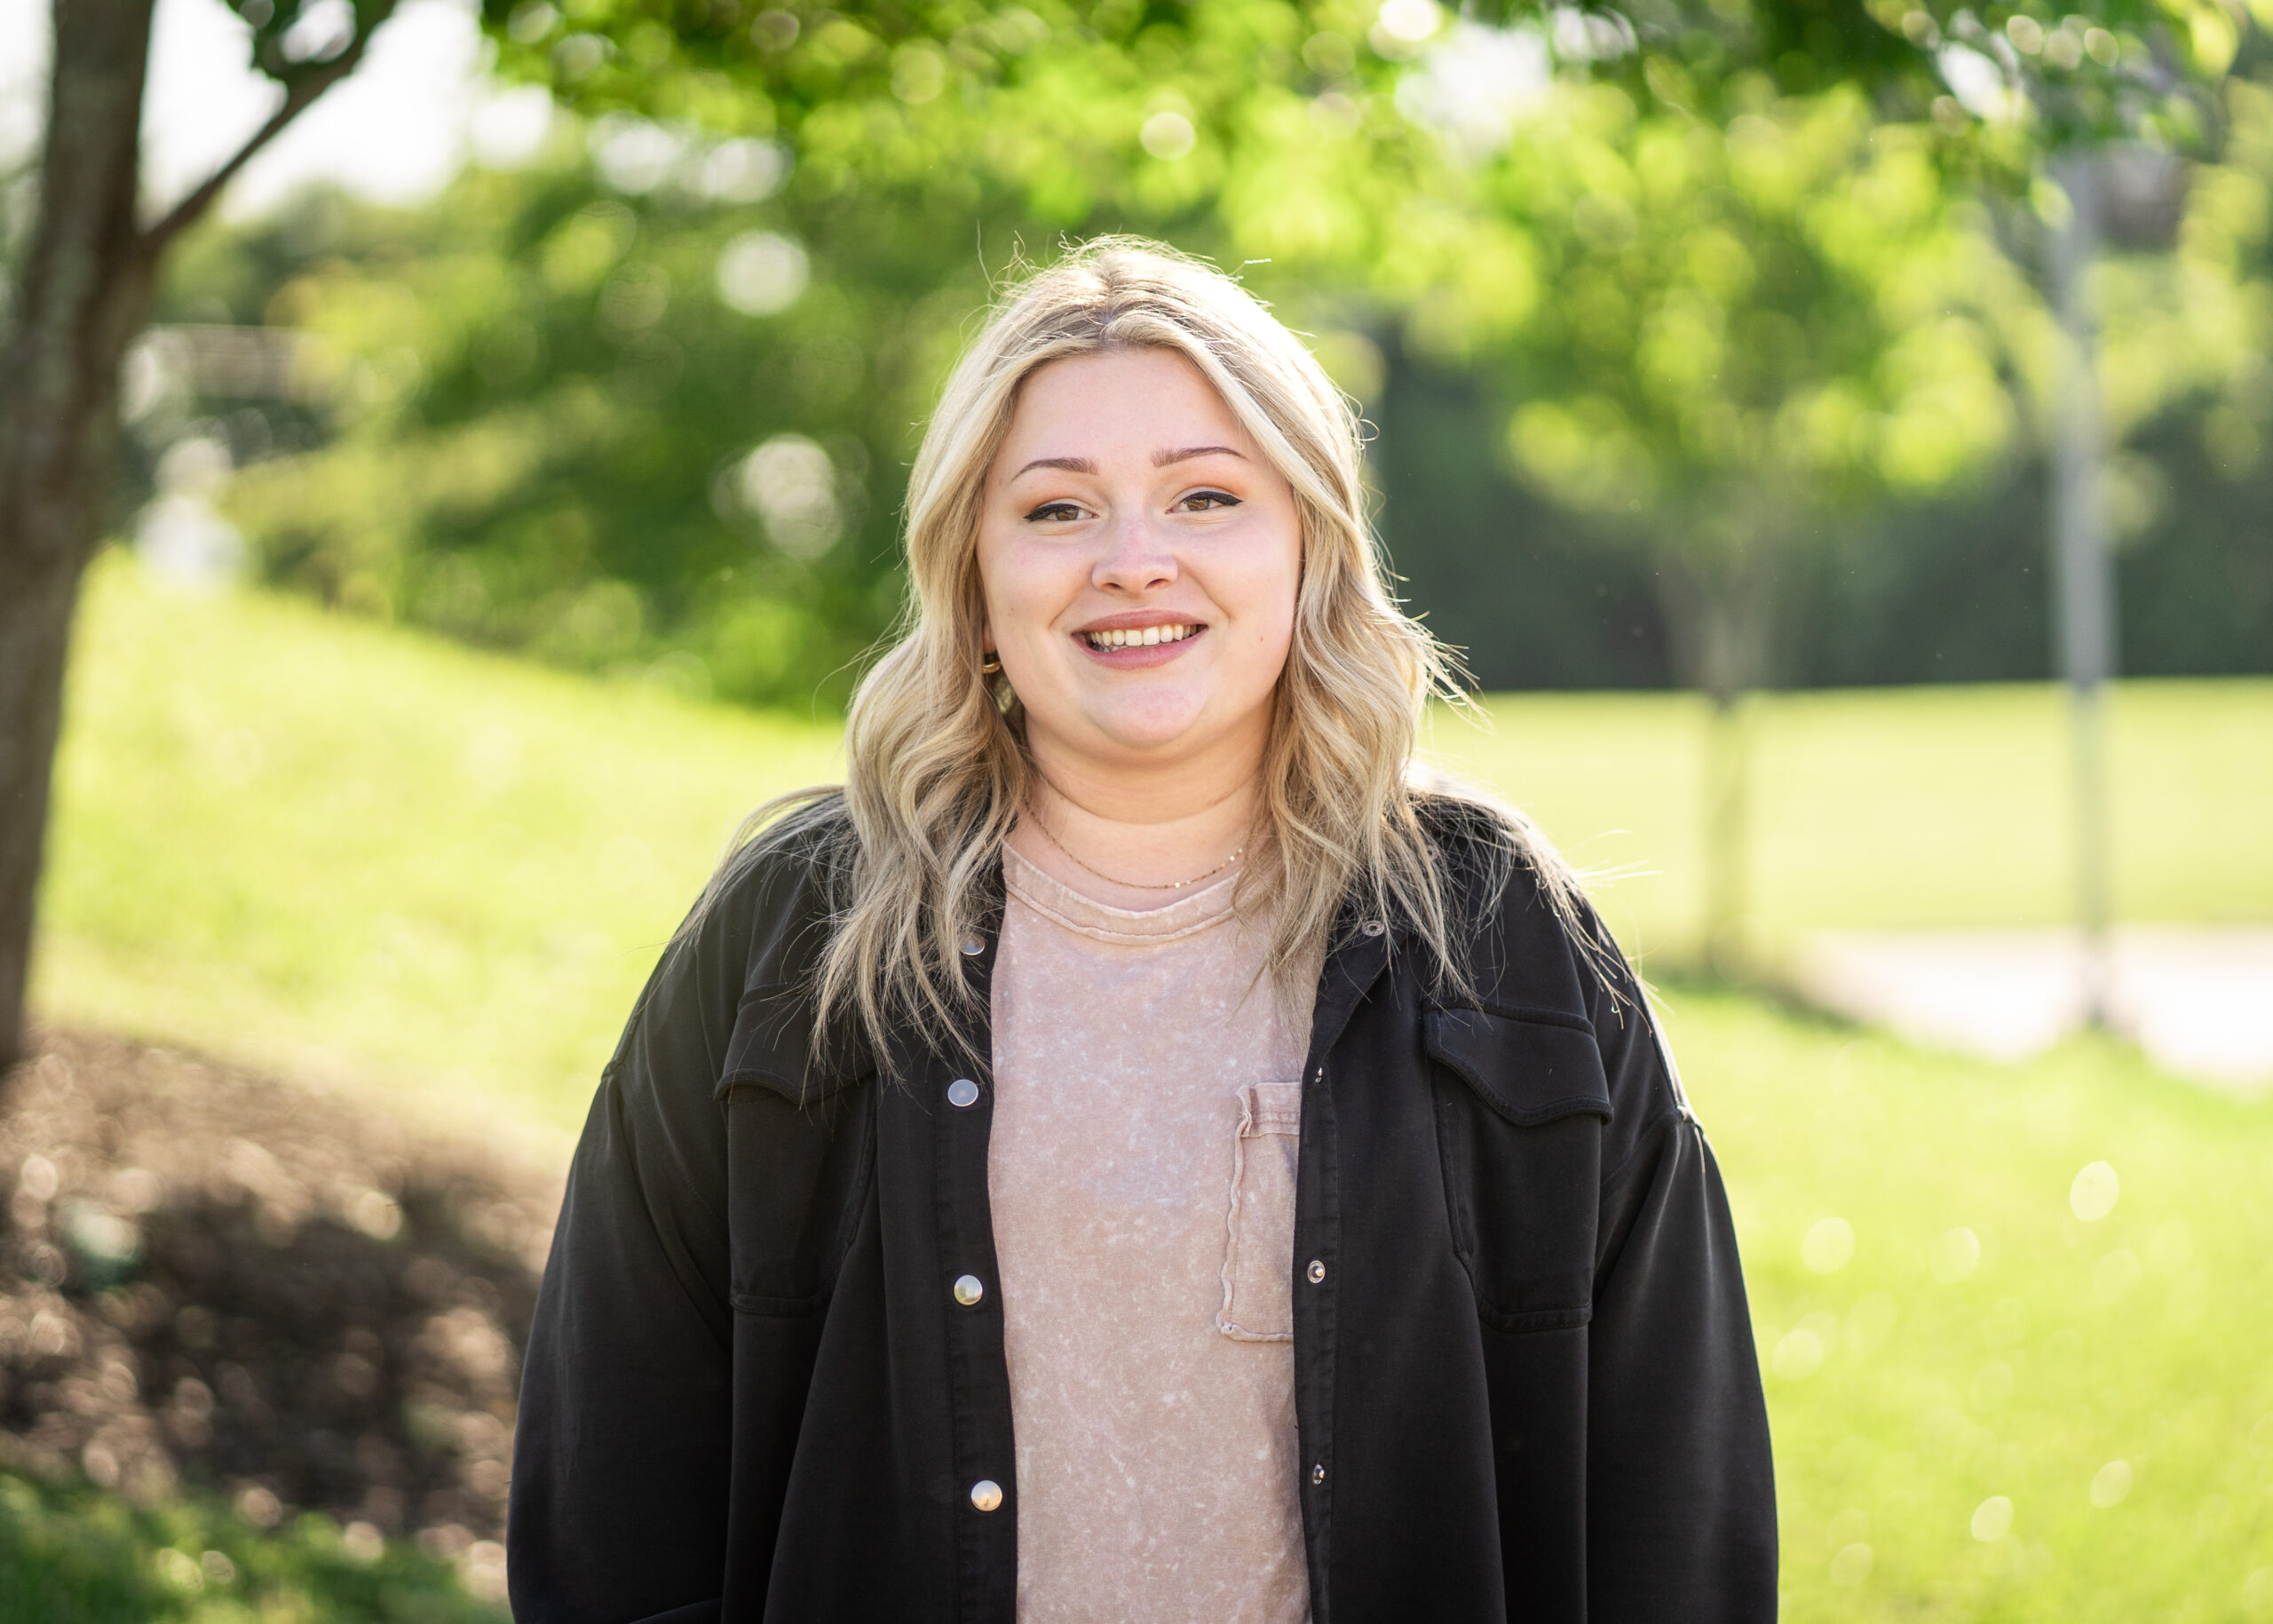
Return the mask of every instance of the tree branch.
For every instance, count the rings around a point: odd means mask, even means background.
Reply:
[[[368,26],[362,26],[337,57],[307,70],[287,83],[285,99],[273,115],[210,176],[140,234],[142,251],[154,258],[180,233],[201,218],[244,166],[329,88],[350,75],[360,63],[374,32],[393,14],[392,3],[382,5]]]

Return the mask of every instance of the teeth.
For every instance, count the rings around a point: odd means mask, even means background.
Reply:
[[[1103,651],[1135,646],[1150,646],[1180,641],[1194,634],[1197,628],[1190,624],[1176,623],[1140,629],[1107,630],[1084,634],[1091,646]]]

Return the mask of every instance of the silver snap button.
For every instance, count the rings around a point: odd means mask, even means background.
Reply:
[[[975,1104],[979,1097],[979,1089],[974,1081],[965,1078],[959,1078],[951,1082],[946,1093],[950,1104],[959,1108],[966,1108]]]
[[[1369,938],[1377,938],[1385,933],[1385,926],[1382,921],[1370,919],[1364,922],[1360,928],[1362,934]]]
[[[1322,1463],[1313,1466],[1311,1475],[1311,1480],[1313,1485],[1322,1485],[1326,1477],[1326,1469]]]
[[[970,1503],[980,1512],[992,1512],[1002,1505],[1003,1494],[1000,1485],[992,1480],[981,1479],[973,1484],[970,1492]]]
[[[975,1275],[964,1274],[955,1280],[953,1287],[953,1295],[958,1303],[967,1307],[976,1305],[983,1300],[985,1290],[983,1282]]]
[[[983,939],[976,935],[964,937],[960,944],[961,952],[967,956],[977,956],[984,952],[986,945]]]
[[[1309,1264],[1306,1271],[1306,1277],[1310,1282],[1315,1284],[1322,1282],[1327,1273],[1326,1266],[1321,1260],[1312,1260]]]

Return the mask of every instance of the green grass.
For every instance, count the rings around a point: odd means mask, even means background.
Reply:
[[[2064,696],[2048,685],[1837,692],[1764,696],[1751,704],[1751,928],[1771,958],[1787,951],[1800,931],[1823,928],[2043,926],[2071,921],[2076,896]],[[1643,695],[1493,696],[1490,733],[1448,717],[1434,729],[1437,758],[1525,805],[1581,868],[1639,871],[1596,890],[1616,929],[1648,962],[1684,957],[1698,936],[1702,892],[1706,706],[1692,696]],[[2114,900],[2119,917],[2136,922],[2273,921],[2273,841],[2265,838],[2273,796],[2273,680],[2126,682],[2110,702]]]
[[[264,1535],[218,1504],[190,1496],[145,1509],[81,1485],[63,1485],[0,1470],[0,1624],[504,1624],[505,1610],[468,1598],[449,1564],[400,1544],[360,1561],[330,1520],[312,1516]]]
[[[1732,1189],[1776,1434],[1787,1620],[2159,1621],[2273,1619],[2273,1102],[2239,1103],[2158,1075],[2134,1053],[2102,1040],[2080,1041],[2024,1067],[1964,1063],[1724,994],[1685,994],[1670,1001],[1667,1031]],[[2121,1184],[2114,1210],[2087,1224],[2071,1207],[2071,1182],[2086,1165],[2106,1161]],[[1811,1228],[1837,1217],[1853,1232],[1852,1258],[1828,1274],[1809,1268],[1802,1248]],[[1936,1279],[1936,1247],[1960,1228],[1978,1239],[1978,1265],[1963,1279]],[[2011,1501],[2010,1531],[1992,1541],[1973,1536],[1975,1512],[1994,1496]],[[2094,1504],[2094,1477],[2119,1461],[2131,1485],[2118,1504]],[[1853,1545],[1869,1549],[1859,1584],[1833,1578],[1834,1558]]]
[[[1960,1062],[1762,1002],[1675,986],[1668,1033],[1729,1174],[1751,1280],[1777,1436],[1792,1620],[2273,1620],[2273,1102],[2237,1103],[2160,1076],[2130,1050],[2087,1039],[2023,1067]],[[741,812],[765,795],[831,773],[834,729],[690,705],[657,691],[566,678],[262,596],[181,598],[110,563],[95,579],[73,694],[38,987],[44,1011],[291,1066],[325,1056],[434,1107],[574,1127],[638,981]],[[1755,872],[1761,934],[1773,943],[1818,925],[2048,923],[2066,905],[2061,712],[2048,689],[2008,688],[1792,696],[1760,705]],[[1676,951],[1693,930],[1700,713],[1679,697],[1505,698],[1490,735],[1440,725],[1438,747],[1532,808],[1582,864],[1656,869],[1609,888],[1606,905],[1631,943]],[[2273,796],[2273,683],[2126,685],[2116,700],[2119,899],[2129,918],[2273,919],[2273,850],[2261,827]],[[2104,1160],[2122,1184],[2113,1212],[2087,1224],[2069,1205],[2076,1172]],[[1820,1273],[1802,1257],[1809,1231],[1835,1216],[1854,1234],[1852,1259]],[[1978,1240],[1978,1266],[1958,1280],[1935,1277],[1936,1248],[1960,1228]],[[162,1535],[155,1523],[119,1546],[118,1573],[146,1573]],[[48,1520],[116,1528],[125,1510],[91,1499]],[[2095,1505],[2091,1485],[2118,1461],[2131,1482],[2119,1503]],[[2000,1496],[2012,1507],[2008,1531],[1976,1539],[1976,1512]]]
[[[412,1092],[463,1104],[470,1093],[573,1127],[641,981],[741,816],[767,795],[836,776],[836,729],[681,701],[636,683],[603,685],[261,596],[191,596],[162,588],[116,557],[95,574],[83,614],[61,761],[35,997],[48,1016],[202,1045],[290,1070],[345,1058]]]

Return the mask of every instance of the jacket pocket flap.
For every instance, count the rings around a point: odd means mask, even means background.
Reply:
[[[865,1077],[872,1069],[859,1048],[847,1041],[830,1045],[826,1052],[815,1052],[811,998],[805,988],[771,985],[751,989],[743,995],[728,1043],[725,1066],[713,1094],[722,1101],[737,1087],[762,1086],[802,1106],[826,1098]]]
[[[1606,1076],[1593,1034],[1581,1025],[1548,1018],[1515,1018],[1468,1009],[1430,1010],[1424,1018],[1427,1053],[1459,1074],[1495,1113],[1517,1126],[1533,1127],[1571,1114],[1591,1113],[1608,1121],[1613,1115]]]

